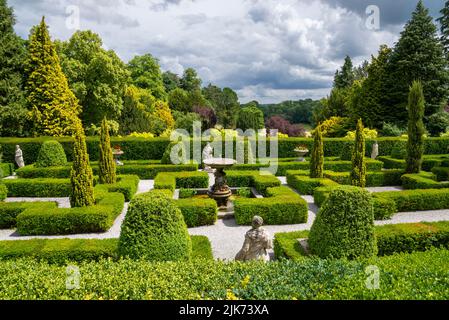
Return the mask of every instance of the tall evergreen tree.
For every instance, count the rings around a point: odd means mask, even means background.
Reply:
[[[0,136],[21,136],[26,134],[26,127],[25,123],[27,114],[26,103],[23,87],[23,65],[26,53],[25,45],[23,40],[15,34],[13,27],[15,23],[15,19],[12,8],[8,7],[6,0],[0,0]]]
[[[70,202],[72,207],[83,207],[95,205],[93,182],[93,173],[89,161],[89,156],[87,152],[87,149],[84,130],[80,120],[78,120],[75,125],[75,135],[74,139],[73,162],[71,173],[71,189]]]
[[[320,124],[319,123],[314,132],[314,143],[311,157],[310,178],[323,178],[324,164],[324,154],[323,141]]]
[[[447,68],[447,63],[442,46],[437,35],[437,29],[429,12],[420,0],[411,18],[407,23],[401,36],[394,49],[388,68],[388,76],[386,79],[386,84],[388,89],[382,103],[386,106],[391,106],[390,114],[393,116],[396,123],[403,123],[407,117],[407,99],[409,87],[414,80],[420,80],[423,87],[423,91],[426,103],[425,110],[425,115],[429,116],[439,111],[447,101],[449,80]]]
[[[264,117],[263,113],[260,109],[253,105],[249,106],[241,109],[238,115],[237,126],[241,130],[245,131],[249,129],[258,130],[264,128]]]
[[[449,1],[446,1],[445,4],[444,8],[440,11],[441,15],[442,16],[436,20],[440,23],[441,38],[441,42],[444,48],[445,53],[448,58],[449,58]]]
[[[380,49],[377,57],[372,56],[372,60],[367,69],[367,78],[363,81],[359,92],[354,92],[355,95],[351,96],[349,106],[351,117],[356,121],[361,118],[366,125],[372,128],[382,128],[383,122],[389,122],[391,116],[389,108],[391,106],[382,104],[382,97],[384,94],[386,89],[384,80],[386,76],[388,63],[392,53],[392,49],[385,45],[381,45]]]
[[[408,173],[419,173],[421,169],[423,153],[424,153],[424,140],[423,136],[425,132],[423,118],[425,111],[425,102],[422,84],[418,81],[414,81],[411,87],[410,87],[408,107],[408,141],[407,148],[406,171]]]
[[[99,166],[99,178],[100,184],[113,184],[117,182],[116,175],[116,165],[114,161],[111,145],[108,122],[105,117],[102,122],[100,136],[100,143]]]
[[[366,184],[366,172],[365,149],[365,138],[363,134],[364,128],[363,124],[360,118],[357,124],[356,135],[355,143],[352,158],[352,169],[350,177],[352,185],[364,188]]]
[[[353,64],[351,58],[348,56],[346,56],[344,63],[341,70],[338,70],[335,75],[334,82],[334,88],[341,89],[343,89],[351,87],[355,79]]]
[[[33,28],[30,36],[29,51],[26,63],[26,72],[28,77],[26,87],[28,95],[28,102],[31,109],[31,118],[34,124],[34,133],[39,135],[58,136],[70,135],[75,131],[80,111],[77,98],[69,88],[67,80],[61,68],[59,59],[54,45],[51,40],[44,17],[39,25]]]

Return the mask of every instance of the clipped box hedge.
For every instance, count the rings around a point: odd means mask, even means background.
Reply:
[[[70,197],[71,186],[70,179],[41,178],[37,179],[13,179],[3,180],[8,190],[8,197],[48,197],[46,198],[55,197]]]
[[[418,174],[409,174],[403,175],[401,179],[403,187],[410,190],[417,189],[436,189],[449,188],[449,182],[440,182],[436,181],[437,177],[432,173],[423,171]]]
[[[16,222],[17,216],[25,210],[38,207],[43,209],[48,208],[54,209],[58,207],[56,202],[2,202],[0,205],[0,229],[11,229],[16,227]]]
[[[14,170],[14,164],[12,163],[0,163],[0,179],[5,177],[10,176],[13,174]]]
[[[294,171],[288,172],[287,177],[287,182],[290,187],[298,191],[302,195],[313,195],[316,188],[327,186],[339,186],[338,183],[326,178],[321,179],[319,178],[310,178],[309,176],[301,175],[296,175]]]
[[[237,224],[242,225],[251,225],[253,217],[257,215],[262,217],[265,225],[274,225],[297,224],[306,223],[308,218],[308,203],[296,193],[287,187],[276,187],[266,189],[266,198],[246,198],[236,199],[234,202],[234,213]]]
[[[114,238],[112,239],[40,239],[26,240],[0,241],[0,260],[15,260],[21,258],[31,258],[38,261],[44,261],[48,263],[66,266],[69,262],[96,262],[105,259],[110,258],[115,261],[119,259],[117,249],[118,243],[118,239]],[[191,236],[192,244],[192,260],[213,260],[211,245],[208,238],[204,236]]]
[[[268,188],[276,187],[281,186],[280,180],[274,176],[269,174],[262,174],[256,171],[227,171],[227,182],[230,187],[253,187],[260,193],[264,195],[266,194]]]
[[[159,172],[169,172],[192,171],[198,171],[198,164],[192,164],[168,165],[139,163],[136,161],[125,161],[125,166],[117,166],[117,174],[124,175],[136,175],[141,179],[154,179]],[[52,167],[44,168],[37,168],[32,164],[16,170],[18,176],[22,178],[70,178],[71,166]],[[99,167],[95,163],[91,163],[94,174],[98,175],[99,171]]]
[[[4,201],[6,199],[8,191],[6,186],[5,185],[1,183],[1,180],[0,183],[0,202]]]
[[[307,161],[303,162],[295,161],[289,162],[285,162],[279,161],[279,162],[272,164],[277,166],[276,176],[286,176],[287,172],[293,170],[310,170],[310,162]],[[324,169],[336,172],[341,172],[350,171],[352,167],[351,161],[334,160],[332,161],[324,161]],[[232,167],[232,170],[242,170],[246,171],[251,170],[257,170],[267,168],[270,166],[266,164],[239,164]],[[372,171],[377,171],[381,170],[383,166],[383,162],[367,158],[366,160],[367,170]]]
[[[8,190],[8,197],[36,197],[43,198],[66,197],[70,197],[71,187],[70,179],[43,178],[31,179],[20,179],[3,180]],[[130,175],[126,175],[122,176],[118,176],[118,183],[111,185],[105,185],[110,192],[119,192],[124,194],[126,201],[130,201],[137,190],[139,180],[138,176]]]
[[[435,178],[438,182],[449,181],[449,167],[435,167],[431,170]]]
[[[195,199],[191,198],[189,199],[180,199],[175,201],[176,205],[178,206],[181,211],[183,215],[188,228],[210,225],[214,225],[217,220],[218,207],[216,201],[212,199]]]
[[[123,160],[160,160],[171,141],[167,138],[151,138],[151,139],[128,137],[123,138],[111,137],[111,144],[114,146],[120,146],[125,153],[121,158]],[[14,163],[15,145],[20,145],[23,151],[25,163],[30,164],[36,162],[37,156],[41,145],[44,141],[51,140],[57,140],[63,145],[68,161],[72,161],[73,157],[73,139],[69,137],[63,138],[41,137],[39,138],[0,138],[0,144],[6,162]],[[282,138],[278,140],[278,158],[289,158],[298,156],[293,150],[299,145],[305,145],[312,151],[313,139],[307,138]],[[366,140],[366,156],[370,155],[374,142],[378,141],[380,156],[389,156],[394,148],[401,145],[405,146],[407,142],[406,139],[394,137],[386,138],[381,137],[379,138]],[[345,149],[352,147],[353,141],[349,139],[341,138],[324,138],[324,151],[326,156],[339,157]],[[449,147],[449,138],[426,138],[424,141],[425,154],[446,154]],[[88,152],[92,161],[98,160],[99,154],[99,137],[87,137],[86,140]],[[270,150],[269,138],[266,142],[265,150]],[[207,141],[202,141],[203,147]],[[233,150],[236,150],[235,145],[235,141]]]
[[[380,192],[375,194],[376,197],[393,200],[395,203],[398,212],[406,212],[423,211],[434,210],[449,209],[449,189],[419,189],[415,190],[410,190],[395,192],[394,191],[388,192]]]
[[[400,169],[394,170],[389,170],[370,172],[366,172],[366,187],[371,187],[394,186],[398,186],[402,184],[401,178],[404,173],[404,171]],[[324,177],[332,180],[340,184],[345,185],[349,185],[351,184],[349,172],[342,172],[324,171]]]
[[[422,165],[422,170],[427,171],[431,171],[435,167],[441,166],[447,160],[448,156],[446,155],[424,155]],[[384,168],[389,169],[406,169],[406,161],[403,159],[396,159],[390,156],[381,156],[376,158],[384,163]]]
[[[424,222],[420,223],[387,225],[376,227],[376,232],[379,249],[379,256],[391,255],[397,253],[405,252],[410,253],[416,251],[425,251],[433,247],[443,247],[449,250],[449,222],[439,222],[429,223]]]
[[[387,220],[392,218],[395,213],[397,213],[396,203],[392,199],[386,198],[381,198],[376,196],[376,194],[373,194],[373,202],[374,216],[375,220]],[[327,199],[330,193],[336,188],[340,188],[345,186],[329,186],[327,187],[319,187],[314,190],[314,203],[319,207],[321,207]]]
[[[378,256],[386,256],[401,253],[410,253],[418,251],[425,251],[434,248],[449,248],[449,222],[427,222],[403,224],[396,224],[379,226],[375,226],[375,233],[377,241],[378,251]],[[303,260],[308,257],[299,243],[299,239],[308,238],[309,231],[300,231],[275,234],[273,244],[276,259],[287,259],[299,261]]]
[[[102,190],[96,192],[96,203],[94,206],[77,208],[60,208],[40,206],[36,206],[25,210],[18,215],[16,219],[17,223],[17,232],[21,235],[59,235],[89,233],[99,233],[108,231],[112,226],[116,218],[123,210],[125,200],[123,194],[119,193],[106,193]]]
[[[209,188],[209,175],[205,172],[160,172],[156,177],[154,181],[154,189],[165,189],[173,191],[178,188],[192,189],[193,188]]]

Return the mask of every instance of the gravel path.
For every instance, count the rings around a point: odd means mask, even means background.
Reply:
[[[245,233],[251,228],[248,226],[238,226],[233,218],[225,220],[218,220],[214,226],[207,226],[189,229],[190,235],[203,235],[208,237],[212,245],[214,257],[218,259],[228,260],[233,259],[242,246]],[[42,239],[59,239],[63,238],[78,239],[95,239],[118,238],[120,234],[121,225],[126,214],[128,203],[126,203],[123,211],[120,216],[116,219],[112,228],[108,232],[99,234],[87,234],[56,236],[33,236],[19,237],[15,230],[0,230],[0,240],[24,240],[41,238]],[[376,221],[375,225],[422,222],[449,221],[449,210],[437,210],[435,211],[397,213],[391,220],[381,221]],[[318,209],[314,203],[312,196],[302,196],[307,202],[309,206],[309,213],[308,222],[304,224],[294,225],[272,226],[264,226],[273,237],[275,233],[297,231],[310,229],[316,216]],[[6,202],[31,201],[56,201],[60,207],[70,207],[69,198],[8,198]],[[147,192],[154,188],[154,180],[141,180],[138,187],[138,193],[142,193]],[[402,187],[381,187],[377,188],[366,188],[371,192],[396,191],[401,191]],[[286,184],[286,177],[278,177],[282,184]],[[210,178],[210,183],[213,184],[213,174],[209,174]]]

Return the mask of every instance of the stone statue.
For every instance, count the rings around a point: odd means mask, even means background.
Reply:
[[[377,142],[375,142],[373,146],[371,155],[371,159],[376,159],[378,157],[379,153],[379,146]]]
[[[234,260],[241,261],[260,260],[266,262],[270,260],[267,250],[272,248],[272,242],[271,237],[267,231],[262,227],[263,223],[263,219],[259,216],[254,216],[252,223],[252,229],[247,232],[245,236],[245,240],[242,248],[236,256]]]
[[[19,145],[16,145],[15,154],[15,160],[18,167],[21,168],[25,166],[25,163],[24,163],[22,150],[21,150]]]
[[[207,160],[213,158],[212,152],[213,154],[213,149],[210,143],[207,143],[206,147],[203,150],[202,158],[204,162],[204,160]],[[208,172],[212,172],[213,170],[209,166],[205,166],[205,171]]]

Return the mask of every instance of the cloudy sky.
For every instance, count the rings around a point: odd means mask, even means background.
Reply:
[[[205,86],[210,82],[223,87],[227,86],[237,91],[242,102],[253,100],[268,103],[307,98],[319,99],[329,93],[335,71],[342,63],[345,56],[350,55],[357,64],[376,53],[381,44],[393,45],[418,0],[204,0],[9,0],[9,5],[14,7],[17,18],[16,32],[26,39],[31,27],[40,21],[41,16],[45,14],[53,38],[68,39],[76,27],[76,13],[79,9],[79,26],[82,30],[91,29],[103,38],[105,48],[115,50],[121,58],[127,61],[135,55],[150,53],[159,59],[163,69],[179,73],[189,67],[197,68]],[[425,4],[436,18],[445,0],[424,0]],[[372,4],[379,8],[379,26],[373,25],[376,12],[367,9]]]

